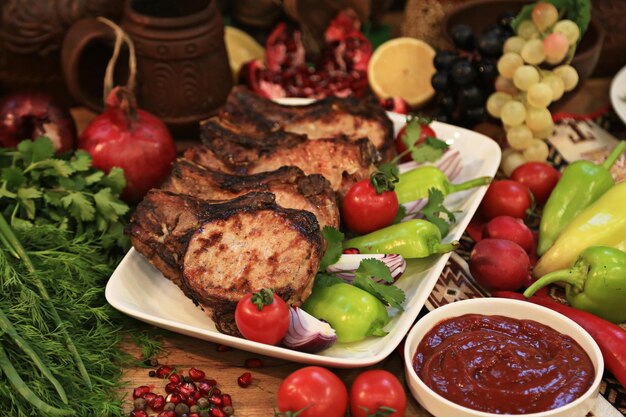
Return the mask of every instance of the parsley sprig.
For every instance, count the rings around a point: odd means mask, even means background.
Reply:
[[[118,247],[124,249],[128,247],[128,241],[123,232],[125,217],[130,207],[118,198],[126,183],[123,172],[120,168],[114,168],[107,174],[92,167],[92,159],[88,153],[80,150],[63,156],[55,156],[53,143],[46,136],[33,140],[22,141],[16,149],[0,149],[0,211],[14,228],[26,228],[38,225],[53,225],[74,235],[89,234],[101,238],[106,248]]]
[[[369,259],[363,259],[355,273],[355,278],[351,284],[373,295],[380,300],[383,304],[403,310],[402,304],[406,297],[404,292],[399,288],[393,285],[386,285],[378,282],[374,279],[379,279],[389,283],[393,283],[393,279],[388,267],[382,261],[371,258]],[[346,282],[334,274],[325,272],[327,267],[337,262],[342,254],[342,242],[344,238],[344,234],[337,230],[329,226],[325,226],[322,232],[326,243],[326,251],[320,264],[320,269],[316,277],[315,286],[320,287],[325,287]]]

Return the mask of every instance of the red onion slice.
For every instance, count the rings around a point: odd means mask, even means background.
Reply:
[[[299,351],[310,353],[316,353],[329,347],[335,343],[337,338],[335,330],[326,322],[318,319],[298,307],[290,307],[290,323],[289,328],[282,342],[288,348]]]
[[[326,270],[327,272],[334,273],[339,277],[349,283],[353,281],[355,275],[354,273],[359,267],[361,260],[366,259],[376,259],[382,261],[389,269],[394,283],[402,275],[406,268],[406,260],[401,256],[397,254],[343,254],[337,262],[329,266]],[[392,284],[378,278],[377,282],[384,284]]]
[[[462,166],[462,158],[460,152],[455,149],[450,149],[443,154],[443,155],[440,159],[432,163],[421,164],[414,161],[398,164],[399,171],[402,173],[409,171],[423,165],[431,165],[436,167],[442,171],[449,179],[451,181],[455,179],[460,173]]]

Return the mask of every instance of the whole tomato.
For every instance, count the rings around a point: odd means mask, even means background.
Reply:
[[[250,293],[245,296],[238,302],[235,312],[235,320],[237,327],[240,332],[246,339],[267,344],[274,345],[281,341],[288,330],[290,321],[289,309],[286,303],[272,291],[267,289],[263,289],[257,293]]]
[[[407,147],[403,139],[406,134],[416,136],[415,140],[413,140],[413,144],[417,145],[425,141],[426,137],[436,137],[434,130],[429,125],[430,121],[422,118],[414,118],[409,120],[405,126],[401,128],[396,137],[395,143],[397,153],[400,154],[406,151]],[[400,162],[408,162],[412,161],[410,153],[408,153],[400,158]],[[416,132],[419,126],[419,135],[411,132]]]
[[[362,373],[354,380],[350,393],[350,405],[351,417],[365,417],[374,415],[381,407],[387,407],[395,410],[393,413],[384,415],[391,417],[403,417],[405,413],[407,401],[403,386],[393,374],[384,370],[370,370]]]
[[[332,372],[324,368],[316,366],[308,366],[295,371],[288,376],[281,384],[278,390],[277,406],[280,412],[297,412],[307,408],[297,415],[300,417],[344,417],[348,403],[348,394],[344,383]]]
[[[516,181],[508,180],[499,180],[491,183],[483,199],[479,208],[479,212],[484,219],[489,220],[499,216],[509,216],[524,219],[532,206],[532,200],[531,193],[527,186]]]
[[[385,191],[380,194],[377,193],[374,187],[371,183],[370,179],[363,179],[352,186],[349,190],[344,198],[342,206],[342,218],[347,227],[352,231],[363,234],[377,230],[392,224],[398,211],[399,205],[397,197],[394,191]]]
[[[515,169],[511,175],[511,179],[519,182],[527,186],[533,194],[537,204],[542,205],[547,201],[550,195],[560,178],[561,173],[548,163],[542,162],[526,162]]]

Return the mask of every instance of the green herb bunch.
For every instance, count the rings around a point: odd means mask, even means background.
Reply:
[[[34,267],[30,270],[23,261],[14,257],[9,250],[0,247],[0,285],[2,292],[0,299],[0,311],[20,337],[16,338],[4,330],[0,335],[0,346],[4,353],[3,358],[22,380],[31,393],[25,396],[19,393],[6,374],[0,376],[0,404],[3,416],[22,417],[61,415],[36,408],[29,400],[36,396],[51,407],[76,416],[110,417],[123,415],[121,405],[122,365],[130,359],[119,348],[118,343],[136,327],[122,325],[132,320],[124,317],[107,304],[104,295],[105,283],[113,271],[115,262],[107,256],[100,239],[85,235],[75,238],[67,232],[50,225],[17,230],[16,234]],[[76,366],[73,354],[67,348],[65,331],[72,341],[91,379],[92,387],[88,387]],[[50,304],[43,301],[36,283],[41,282],[47,289],[49,297],[63,324],[63,333],[51,318]],[[42,374],[41,369],[45,367],[66,393],[68,401],[64,401],[51,381]],[[41,358],[42,367],[37,366],[16,339],[21,339]]]
[[[41,137],[33,141],[29,140],[22,141],[16,149],[0,148],[0,211],[14,228],[21,229],[38,225],[52,225],[75,236],[87,235],[100,238],[105,249],[117,248],[128,249],[128,239],[124,236],[123,231],[129,207],[118,198],[126,184],[123,171],[115,167],[107,174],[92,167],[92,159],[88,153],[80,150],[66,155],[55,156],[52,142],[47,137]]]

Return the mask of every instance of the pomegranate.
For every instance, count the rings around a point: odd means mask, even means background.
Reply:
[[[342,97],[353,95],[359,96],[367,89],[368,83],[366,74],[368,62],[372,52],[371,44],[360,31],[360,23],[356,14],[351,10],[341,11],[330,24],[325,33],[325,45],[315,66],[308,66],[305,61],[304,49],[299,31],[290,29],[285,23],[278,24],[268,39],[266,46],[266,66],[259,60],[250,61],[243,66],[240,72],[241,81],[260,95],[271,99],[285,97],[300,97],[323,98],[331,95]]]
[[[14,93],[4,98],[0,103],[0,147],[16,147],[19,142],[25,139],[34,139],[40,136],[45,136],[50,139],[58,153],[71,150],[75,147],[77,134],[74,120],[68,110],[56,103],[52,97],[39,93]]]
[[[129,90],[123,87],[114,87],[106,99],[106,111],[94,118],[81,135],[79,141],[79,148],[88,151],[93,159],[93,166],[108,172],[113,167],[123,168],[126,181],[126,186],[121,196],[125,201],[133,203],[140,201],[149,189],[159,186],[169,173],[176,156],[176,151],[173,139],[162,121],[153,115],[137,108],[135,98]]]
[[[156,370],[156,376],[159,378],[167,378],[174,370],[174,368],[170,366],[165,365],[160,367]]]

